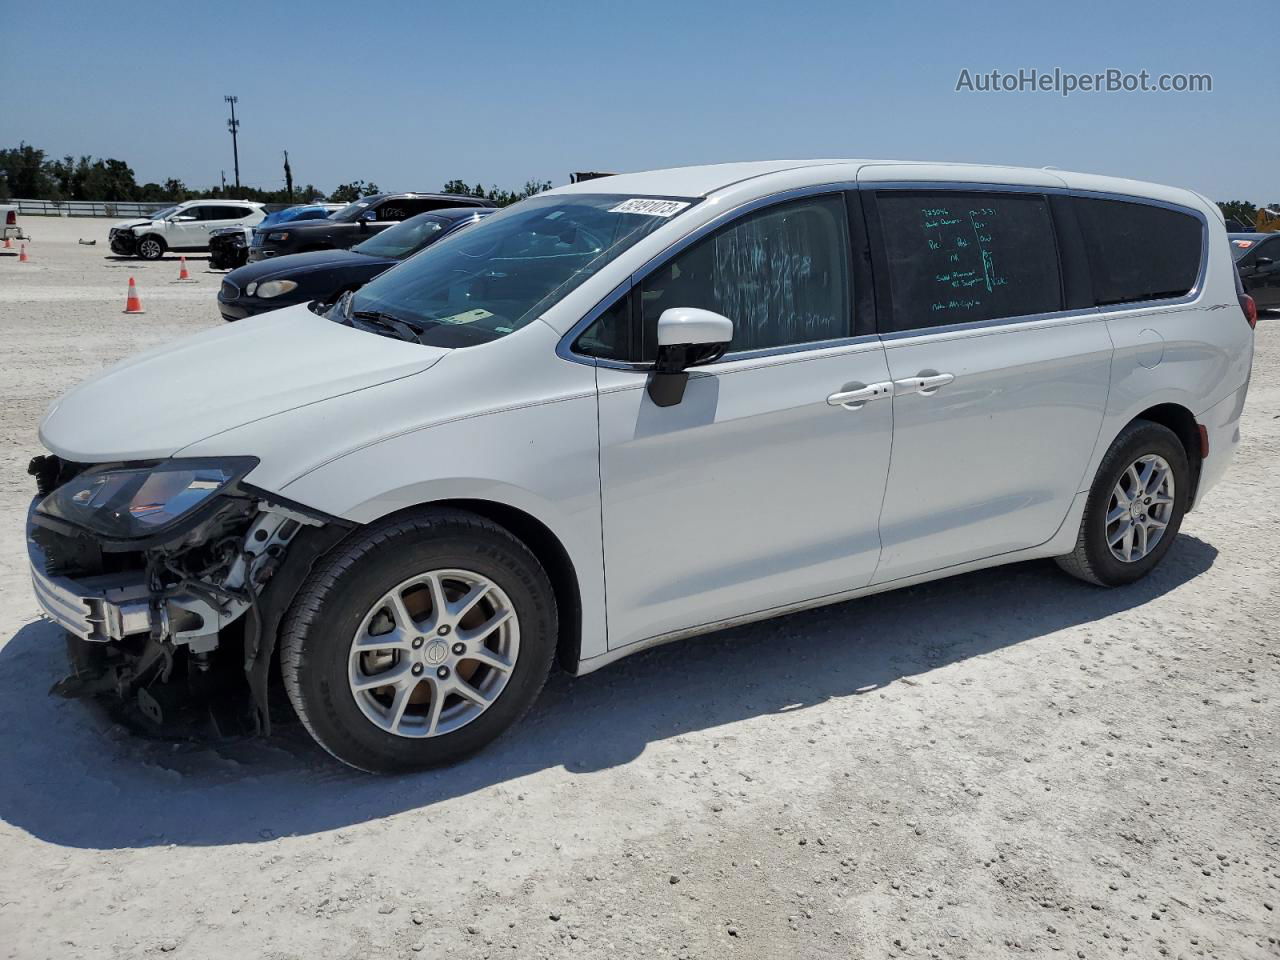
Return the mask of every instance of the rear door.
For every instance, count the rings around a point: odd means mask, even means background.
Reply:
[[[1112,345],[1105,325],[1085,300],[1078,236],[1072,231],[1060,258],[1054,205],[1042,192],[954,187],[867,189],[868,222],[877,263],[878,316],[893,388],[893,455],[880,523],[883,552],[874,582],[886,582],[1038,545],[1057,532],[1077,492],[1088,484],[1083,475],[1098,435],[1108,393]]]
[[[654,268],[580,336],[575,350],[601,358],[597,371],[603,528],[610,648],[866,586],[880,554],[877,520],[888,464],[892,426],[884,349],[872,331],[853,327],[853,305],[860,294],[850,275],[850,236],[844,196],[836,193],[786,201],[744,214]],[[708,308],[729,317],[736,327],[730,351],[720,362],[693,368],[682,402],[668,407],[655,406],[646,390],[658,316],[668,307]],[[841,402],[841,395],[874,385],[881,391],[876,398]]]

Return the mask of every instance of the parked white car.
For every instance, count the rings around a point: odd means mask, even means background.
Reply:
[[[0,204],[0,240],[14,240],[29,239],[23,232],[18,219],[19,210],[17,204]]]
[[[1047,556],[1089,583],[1117,587],[1143,577],[1173,548],[1182,518],[1222,475],[1238,443],[1254,336],[1217,206],[1188,190],[1058,171],[863,161],[783,161],[662,170],[561,187],[514,205],[387,271],[321,316],[301,305],[209,331],[135,357],[72,390],[46,413],[28,536],[36,592],[46,613],[69,630],[84,689],[141,697],[154,714],[157,691],[242,665],[263,721],[271,663],[277,655],[290,700],[309,731],[339,760],[368,771],[394,771],[447,763],[481,748],[532,705],[553,660],[579,675],[664,641],[994,565]]]
[[[261,222],[266,215],[263,204],[242,200],[194,200],[184,202],[157,212],[149,217],[115,224],[109,230],[109,244],[113,252],[122,256],[135,256],[148,260],[157,260],[167,252],[199,252],[209,250],[209,234],[226,227],[251,227]]]

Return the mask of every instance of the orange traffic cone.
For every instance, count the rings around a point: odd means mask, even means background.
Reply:
[[[12,249],[12,243],[10,237],[6,236],[3,243],[4,249]]]
[[[123,312],[127,314],[140,314],[145,312],[140,299],[138,295],[134,278],[130,276],[126,305]]]
[[[180,272],[178,280],[181,281],[191,281],[194,279],[190,276],[185,259],[185,255],[180,258]]]
[[[20,244],[20,251],[19,262],[28,262],[29,258],[27,254],[25,244]]]

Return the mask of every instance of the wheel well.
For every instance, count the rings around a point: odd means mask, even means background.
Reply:
[[[539,520],[519,509],[492,501],[463,499],[432,501],[424,507],[452,507],[474,513],[506,528],[529,548],[545,569],[552,584],[558,609],[559,627],[557,658],[562,668],[575,673],[580,656],[582,625],[580,586],[577,575],[567,551],[554,533]]]
[[[1180,440],[1186,452],[1192,475],[1192,487],[1188,505],[1194,503],[1202,465],[1201,443],[1199,427],[1191,411],[1179,404],[1165,403],[1150,408],[1138,414],[1135,420],[1145,420],[1163,425],[1174,432]]]

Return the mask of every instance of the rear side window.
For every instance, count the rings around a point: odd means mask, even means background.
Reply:
[[[1199,275],[1202,257],[1203,229],[1200,220],[1192,215],[1145,203],[1077,197],[1072,200],[1088,254],[1095,305],[1104,306],[1185,296],[1193,288]]]
[[[1061,281],[1054,228],[1046,198],[1040,195],[942,191],[887,191],[876,194],[891,297],[889,329],[900,331],[1047,313],[1062,309]]]

